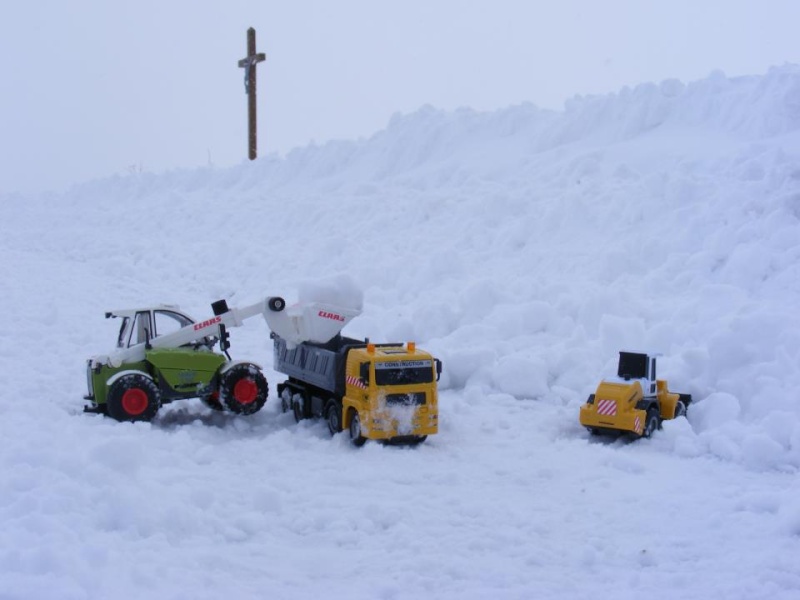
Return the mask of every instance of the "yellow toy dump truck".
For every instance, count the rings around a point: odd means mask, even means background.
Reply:
[[[405,344],[375,344],[343,336],[338,332],[359,311],[330,306],[297,304],[282,312],[268,315],[274,343],[274,369],[288,376],[286,381],[277,386],[283,412],[293,411],[296,421],[319,416],[325,419],[332,434],[347,430],[354,445],[361,445],[368,439],[417,444],[438,431],[438,410],[437,383],[441,370],[441,361],[409,342]],[[325,331],[312,336],[305,330],[324,327]]]
[[[595,392],[580,409],[580,423],[594,435],[603,433],[616,435],[626,433],[636,438],[650,437],[654,431],[660,427],[663,420],[676,418],[685,415],[688,407],[692,400],[691,395],[669,392],[666,381],[657,379],[656,374],[656,357],[641,353],[620,352],[617,378],[601,381]]]

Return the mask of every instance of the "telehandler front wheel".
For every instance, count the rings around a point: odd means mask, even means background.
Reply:
[[[223,373],[220,379],[219,394],[220,401],[227,409],[236,414],[249,415],[259,411],[265,404],[268,394],[268,387],[266,379],[261,371],[253,365],[245,364],[238,364]]]
[[[107,409],[109,416],[119,421],[150,421],[159,410],[161,402],[160,393],[155,383],[143,374],[132,373],[123,376],[116,380],[109,388],[107,398]]]

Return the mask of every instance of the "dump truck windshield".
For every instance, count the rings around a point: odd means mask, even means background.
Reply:
[[[432,360],[415,360],[413,361],[401,361],[379,362],[375,364],[376,381],[377,385],[402,385],[426,383],[431,383],[433,380]]]

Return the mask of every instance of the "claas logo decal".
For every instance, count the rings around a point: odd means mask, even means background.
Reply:
[[[321,310],[318,314],[320,317],[337,321],[343,322],[346,320],[343,316],[330,312]]]
[[[221,322],[221,316],[217,316],[207,320],[200,323],[195,324],[193,328],[196,331],[215,324]]]

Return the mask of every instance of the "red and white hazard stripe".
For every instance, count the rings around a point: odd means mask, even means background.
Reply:
[[[635,419],[635,429],[638,433],[641,429],[641,421],[639,416],[636,416]]]
[[[366,387],[360,378],[348,375],[346,378],[346,384],[354,386],[362,389],[366,389]]]
[[[597,413],[604,416],[615,416],[617,413],[617,406],[616,401],[612,400],[602,399],[597,402]]]

